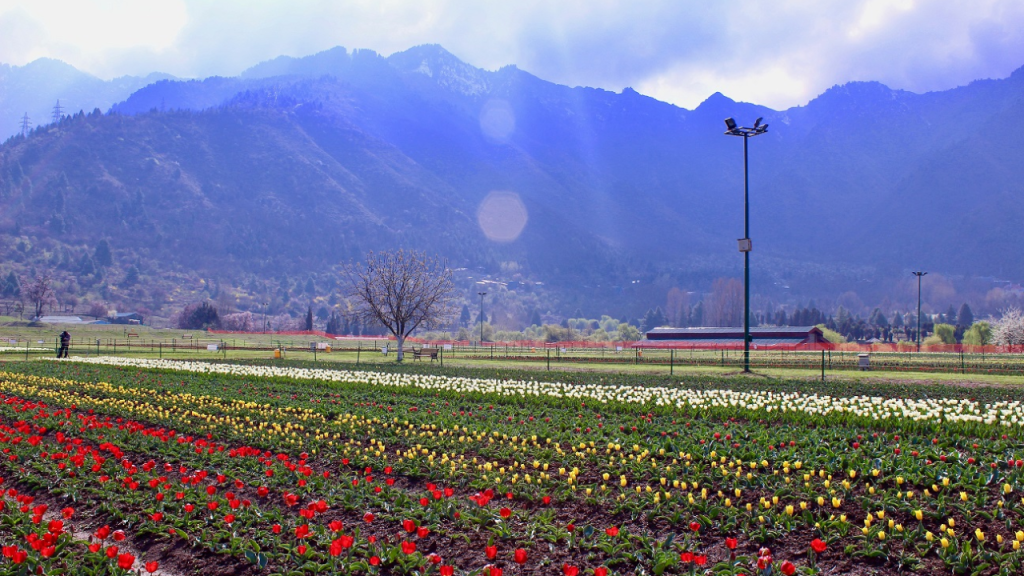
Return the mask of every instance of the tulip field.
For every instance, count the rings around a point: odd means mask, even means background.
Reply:
[[[280,364],[195,362],[98,356],[0,364],[0,543],[0,574],[245,574],[399,574],[498,576],[897,574],[1015,575],[1024,573],[1024,405],[1021,388],[793,382],[734,378],[677,379],[601,374],[472,373],[345,370]]]

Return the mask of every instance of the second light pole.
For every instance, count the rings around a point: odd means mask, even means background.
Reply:
[[[751,338],[749,321],[750,317],[749,262],[749,255],[752,250],[752,244],[749,231],[749,202],[748,139],[766,132],[768,124],[761,124],[762,118],[756,120],[753,127],[741,127],[737,125],[733,118],[727,118],[725,122],[727,126],[726,135],[739,136],[743,137],[744,151],[744,237],[738,240],[739,246],[739,251],[744,253],[744,316],[743,320],[744,334],[744,373],[750,373],[750,362],[749,358]]]
[[[480,297],[480,319],[479,317],[480,325],[480,341],[481,347],[483,342],[484,326],[484,317],[483,298],[488,293],[484,292],[477,292]]]
[[[920,352],[921,342],[921,278],[929,272],[915,271],[911,273],[918,277],[918,299],[917,322],[917,351]]]

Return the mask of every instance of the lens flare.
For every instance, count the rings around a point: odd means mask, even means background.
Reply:
[[[514,112],[507,101],[500,99],[491,99],[486,102],[481,111],[479,120],[482,133],[491,141],[500,142],[506,142],[515,129],[516,122]]]
[[[528,221],[528,213],[518,194],[508,191],[492,191],[482,201],[477,211],[478,224],[487,238],[496,242],[511,242],[517,239]]]

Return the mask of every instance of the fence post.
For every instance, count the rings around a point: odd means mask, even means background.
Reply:
[[[674,373],[674,349],[670,349],[670,376],[675,374]]]
[[[547,356],[547,370],[550,371],[550,348],[546,348]]]
[[[160,342],[159,344],[158,342],[159,352],[159,358],[162,359],[162,342]]]
[[[25,354],[25,358],[26,362],[28,360],[29,350],[29,343],[27,339],[26,341]]]
[[[357,343],[357,357],[356,364],[358,367],[359,363],[361,350],[361,343]]]
[[[825,377],[825,350],[821,350],[821,379],[824,383]]]
[[[440,367],[443,368],[443,344],[439,350],[438,349],[438,354],[440,363]]]

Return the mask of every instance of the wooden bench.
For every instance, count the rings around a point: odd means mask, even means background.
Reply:
[[[413,350],[413,355],[414,359],[418,360],[424,358],[428,358],[432,361],[438,359],[439,349],[435,348],[421,348],[418,350]]]

